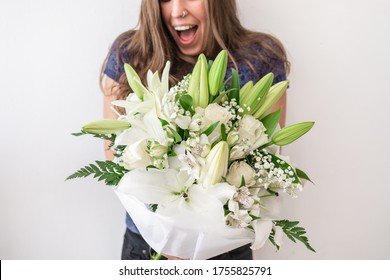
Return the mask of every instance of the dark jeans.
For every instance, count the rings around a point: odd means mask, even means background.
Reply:
[[[142,236],[127,229],[126,230],[122,251],[121,260],[149,260],[151,256],[154,252],[145,241]],[[252,260],[253,258],[252,252],[250,248],[250,244],[248,244],[233,250],[214,257],[209,260]]]

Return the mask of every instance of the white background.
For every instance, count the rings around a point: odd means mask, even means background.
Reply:
[[[77,169],[97,159],[104,159],[102,144],[98,138],[70,136],[83,124],[102,117],[102,100],[98,83],[100,67],[111,43],[118,34],[137,25],[140,0],[62,0],[10,1],[0,0],[0,183],[0,259],[119,259],[125,225],[123,208],[110,188],[92,179],[82,179],[64,182],[65,178]],[[390,2],[385,0],[292,0],[238,0],[240,15],[246,27],[276,35],[285,45],[292,64],[288,97],[287,124],[313,120],[317,123],[311,132],[284,150],[316,182],[315,186],[308,184],[298,199],[286,199],[284,213],[287,218],[299,220],[308,232],[309,240],[318,253],[311,253],[301,244],[293,244],[288,238],[277,254],[270,244],[254,254],[257,259],[390,259],[390,210],[388,200],[390,196],[390,185],[387,178],[390,169],[388,144],[390,123],[389,112],[390,41],[388,34],[390,23]]]

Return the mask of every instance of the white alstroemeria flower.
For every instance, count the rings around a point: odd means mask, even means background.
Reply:
[[[245,162],[243,161],[236,161],[231,164],[231,165],[226,176],[226,180],[231,184],[237,187],[241,187],[242,177],[244,177],[246,187],[247,186],[251,186],[255,184],[255,172],[253,168]]]
[[[251,216],[249,215],[248,210],[242,209],[240,209],[239,204],[238,202],[231,199],[228,203],[228,208],[231,212],[225,217],[226,224],[234,228],[240,228],[238,227],[244,228],[250,225],[250,223],[252,220]]]
[[[191,122],[191,117],[189,116],[184,115],[180,114],[176,114],[176,117],[172,119],[173,118],[171,118],[173,122],[177,124],[177,126],[178,126],[183,129],[188,129],[189,126]]]
[[[234,197],[234,200],[240,203],[243,207],[247,209],[251,208],[254,203],[254,199],[251,196],[251,194],[248,188],[246,187],[242,187],[238,189]]]
[[[205,158],[208,154],[210,152],[211,146],[207,136],[205,134],[201,134],[199,137],[191,138],[189,138],[186,142],[188,146],[188,149],[194,154],[203,158]]]
[[[180,154],[177,156],[181,163],[181,165],[179,169],[185,171],[196,179],[199,179],[200,177],[201,166],[200,165],[196,158],[188,151],[187,152]]]
[[[138,168],[144,168],[151,164],[152,164],[151,158],[150,157],[146,150],[146,140],[141,140],[139,141],[134,143],[126,147],[122,154],[122,163],[121,163],[126,169],[131,170]]]
[[[268,143],[268,137],[266,133],[265,134],[266,129],[262,123],[256,119],[251,115],[244,115],[242,119],[239,121],[238,130],[240,141],[245,143],[249,147],[249,151],[253,151],[264,144]]]

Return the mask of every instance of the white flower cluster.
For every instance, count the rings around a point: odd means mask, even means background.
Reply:
[[[165,115],[171,121],[175,122],[179,127],[184,129],[188,124],[191,118],[191,112],[185,110],[180,106],[179,97],[187,93],[190,79],[192,74],[188,74],[176,85],[170,88],[168,93],[165,94],[162,100],[162,109]]]
[[[258,150],[254,151],[250,154],[253,159],[254,164],[253,165],[255,173],[256,179],[256,184],[261,187],[276,193],[281,191],[285,192],[294,197],[298,196],[297,195],[297,191],[302,191],[302,186],[297,179],[292,167],[290,164],[283,160],[281,154],[276,157],[264,149],[260,151]]]

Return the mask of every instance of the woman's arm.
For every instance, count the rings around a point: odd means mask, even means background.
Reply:
[[[270,111],[270,113],[273,112],[277,111],[280,107],[282,109],[280,118],[279,123],[280,127],[282,128],[285,126],[286,122],[286,104],[287,100],[286,95],[287,92],[285,92],[281,98],[279,100],[273,107]]]
[[[112,101],[116,100],[116,95],[114,91],[115,87],[117,84],[117,82],[110,78],[106,76],[105,77],[103,84],[103,108],[104,118],[111,119],[117,119],[117,115],[112,109]],[[114,158],[114,153],[109,148],[109,146],[111,142],[105,139],[104,143],[105,155],[107,160],[113,160]]]

